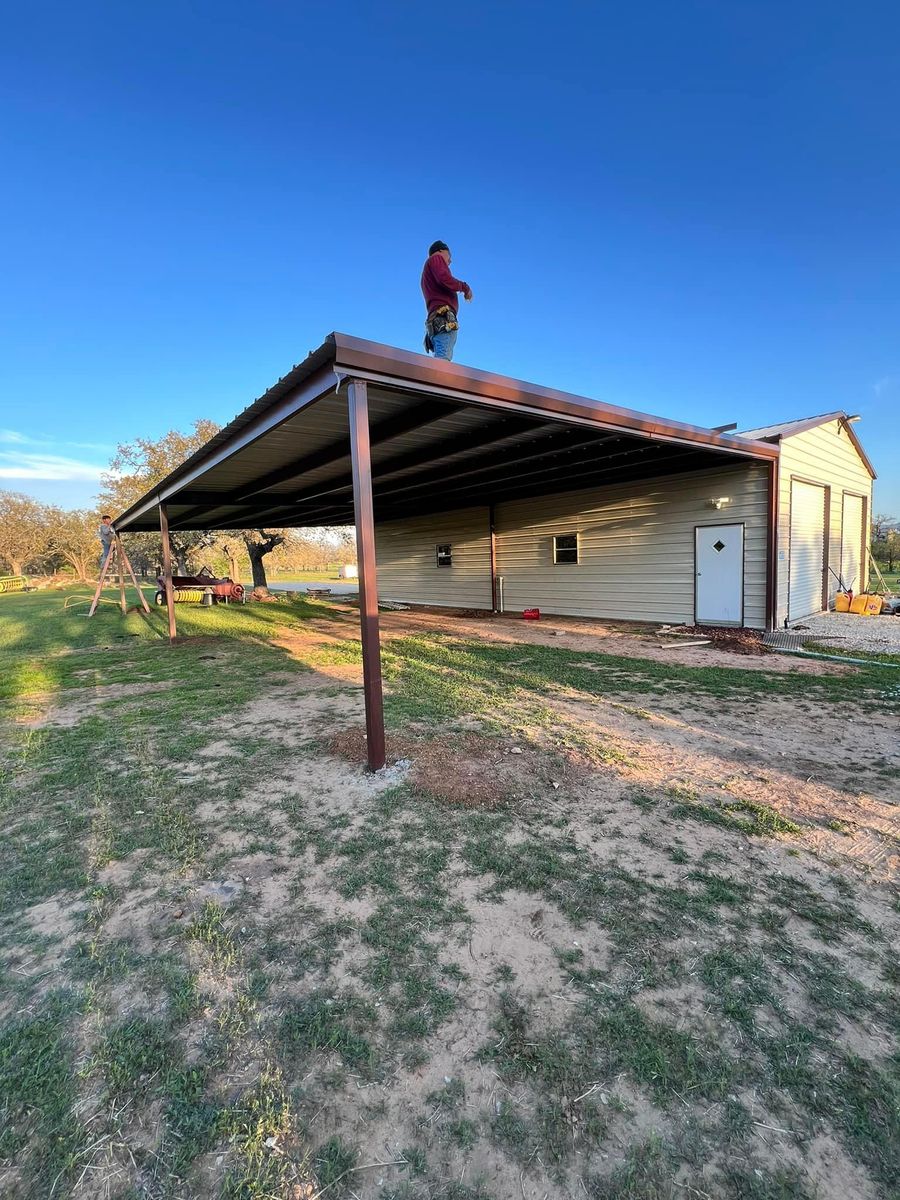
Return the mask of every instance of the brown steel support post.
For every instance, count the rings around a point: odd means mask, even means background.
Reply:
[[[777,541],[779,506],[779,460],[770,460],[768,468],[767,541],[766,606],[766,628],[773,631],[776,627],[777,619],[778,548]]]
[[[174,643],[177,634],[176,625],[172,575],[171,554],[167,508],[165,504],[159,503],[159,513],[162,544],[164,587],[168,619],[169,636],[170,642]]]
[[[385,740],[376,569],[369,424],[366,382],[351,379],[348,390],[348,401],[355,522],[358,560],[359,595],[368,765],[375,772],[385,765]]]
[[[492,612],[497,613],[499,609],[497,590],[496,539],[495,508],[492,502],[488,510],[489,532],[489,545],[491,584]]]

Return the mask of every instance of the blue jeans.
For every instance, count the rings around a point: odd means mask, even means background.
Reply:
[[[458,330],[454,330],[436,334],[432,336],[434,358],[452,361],[454,347],[456,342]]]
[[[111,552],[112,547],[112,543],[105,545],[101,543],[102,547],[99,562],[100,570],[102,570]]]

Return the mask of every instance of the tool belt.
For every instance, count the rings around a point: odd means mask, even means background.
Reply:
[[[433,338],[437,335],[459,329],[457,315],[449,305],[444,305],[428,314],[425,324],[425,332],[424,345],[427,353],[433,353]]]

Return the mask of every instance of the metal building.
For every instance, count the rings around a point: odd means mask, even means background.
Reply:
[[[377,598],[510,611],[535,606],[556,614],[768,627],[824,606],[830,593],[829,568],[864,574],[872,473],[845,413],[743,434],[700,428],[334,333],[323,344],[114,522],[121,532],[160,529],[169,577],[168,530],[356,524],[370,764],[384,763]],[[170,585],[167,589],[170,636],[176,636]]]

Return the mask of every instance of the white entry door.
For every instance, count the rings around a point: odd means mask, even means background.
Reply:
[[[742,524],[695,527],[695,619],[698,623],[743,625],[743,590],[744,528]]]

